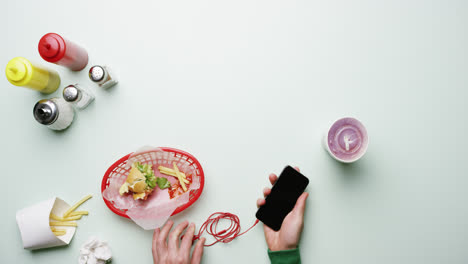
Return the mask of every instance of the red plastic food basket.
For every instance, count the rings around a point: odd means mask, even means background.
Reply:
[[[202,168],[200,164],[196,158],[192,155],[184,151],[172,148],[164,147],[159,148],[166,152],[168,152],[175,157],[186,160],[195,170],[196,175],[193,175],[193,177],[200,177],[200,185],[199,189],[195,190],[191,190],[189,196],[189,202],[185,204],[178,207],[172,214],[173,215],[177,214],[188,208],[190,206],[198,199],[202,192],[204,187],[204,173]],[[130,169],[131,168],[126,168],[126,163],[128,159],[132,153],[130,153],[120,159],[110,166],[106,172],[102,180],[101,189],[101,194],[108,187],[110,178],[117,175],[128,174]],[[124,217],[129,218],[125,210],[120,210],[114,206],[113,202],[107,200],[103,197],[104,202],[111,211],[120,216]]]

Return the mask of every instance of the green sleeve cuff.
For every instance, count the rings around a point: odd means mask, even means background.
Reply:
[[[301,261],[299,248],[294,249],[278,251],[272,251],[268,249],[268,255],[272,264],[301,264]]]

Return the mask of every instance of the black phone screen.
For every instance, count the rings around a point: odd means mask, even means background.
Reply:
[[[276,231],[280,229],[283,221],[289,212],[293,209],[298,198],[303,193],[309,182],[308,178],[306,177],[290,166],[287,166],[282,172],[276,182],[273,186],[270,194],[265,198],[266,202],[264,205],[259,208],[256,214],[257,219],[258,219],[271,228]]]

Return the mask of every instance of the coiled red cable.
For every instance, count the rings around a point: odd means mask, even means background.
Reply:
[[[257,225],[259,221],[258,218],[255,222],[250,228],[245,231],[241,233],[240,221],[238,216],[227,212],[216,212],[209,216],[207,220],[203,224],[200,228],[199,232],[195,235],[193,240],[199,239],[205,231],[216,239],[213,243],[205,245],[207,247],[211,246],[219,242],[228,243],[247,232]],[[222,220],[226,220],[230,221],[229,227],[218,232],[217,230],[218,224]]]

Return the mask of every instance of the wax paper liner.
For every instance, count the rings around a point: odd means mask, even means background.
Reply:
[[[170,200],[168,189],[161,190],[157,186],[154,191],[146,201],[139,200],[135,201],[131,195],[120,196],[119,192],[119,188],[126,181],[127,174],[116,177],[112,177],[109,181],[109,185],[103,193],[103,197],[108,200],[113,202],[115,207],[123,210],[127,210],[126,214],[137,224],[141,227],[146,230],[154,229],[163,225],[172,214],[176,208],[188,202],[190,190],[197,190],[200,186],[200,182],[198,177],[192,177],[193,181],[188,187],[188,191]],[[149,147],[144,147],[131,154],[126,165],[129,168],[136,161],[153,165],[153,169],[156,177],[165,177],[171,182],[171,186],[179,181],[174,177],[161,174],[158,169],[158,166],[173,167],[173,162],[175,162],[180,171],[184,173],[188,176],[191,175],[196,176],[195,168],[191,167],[189,162],[180,157],[172,155],[168,152],[166,152],[159,148]]]

